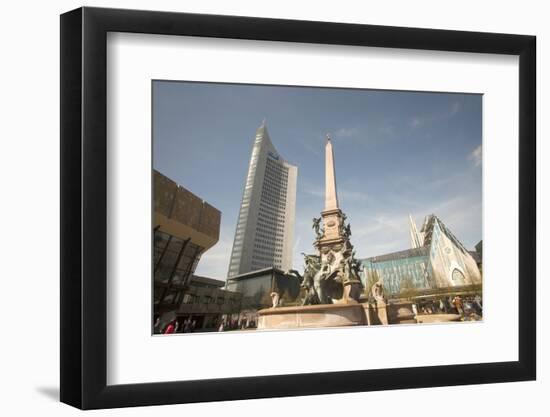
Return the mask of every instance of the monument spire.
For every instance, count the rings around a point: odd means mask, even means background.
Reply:
[[[332,145],[330,136],[328,133],[326,137],[327,138],[325,148],[325,164],[326,162],[325,171],[326,178],[325,185],[325,211],[338,210],[339,208],[337,193],[335,176],[334,157]]]
[[[325,148],[325,173],[326,177],[325,206],[320,218],[313,218],[313,227],[316,233],[316,238],[314,245],[319,252],[320,269],[315,275],[316,279],[320,279],[324,282],[333,280],[333,284],[342,288],[341,292],[335,291],[331,294],[320,287],[317,296],[321,304],[332,303],[357,303],[363,287],[358,274],[359,263],[354,257],[353,246],[350,241],[351,231],[351,225],[346,221],[347,217],[340,209],[337,194],[333,148],[330,136],[327,133]],[[323,229],[320,228],[321,219],[323,223]]]

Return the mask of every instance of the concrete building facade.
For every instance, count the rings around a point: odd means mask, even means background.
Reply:
[[[154,314],[159,316],[169,312],[174,312],[183,301],[184,296],[202,254],[218,242],[219,236],[221,212],[206,202],[154,169],[153,175],[153,296]]]
[[[199,276],[193,275],[176,312],[177,320],[181,323],[188,321],[195,322],[194,331],[210,331],[217,330],[220,324],[229,317],[234,314],[238,314],[242,307],[242,294],[237,292],[224,290],[225,282],[220,280]],[[183,332],[183,325],[179,328]]]
[[[282,158],[273,145],[270,139],[265,122],[257,129],[252,151],[234,238],[228,271],[228,278],[253,271],[273,267],[286,271],[292,267],[292,253],[294,234],[296,195],[297,167],[288,163]]]

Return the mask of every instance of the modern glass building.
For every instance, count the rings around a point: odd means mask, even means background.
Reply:
[[[242,304],[243,308],[251,310],[256,310],[273,306],[270,294],[275,291],[279,294],[284,305],[291,305],[300,301],[298,298],[300,294],[300,281],[294,276],[287,275],[282,271],[272,267],[244,274],[228,279],[226,283],[226,290],[242,295]]]
[[[368,258],[361,260],[363,268],[362,279],[365,286],[370,289],[373,283],[381,279],[385,289],[390,294],[398,294],[408,290],[415,289],[445,288],[481,284],[481,274],[478,264],[472,255],[436,215],[428,215],[419,233],[411,217],[410,224],[411,249]]]
[[[429,257],[429,250],[425,247],[416,248],[369,258],[362,260],[363,272],[363,283],[366,288],[370,288],[379,278],[383,280],[385,291],[391,294],[397,294],[407,287],[418,288],[430,288],[431,275]]]
[[[249,272],[272,267],[283,270],[289,270],[292,266],[292,254],[295,214],[297,171],[297,167],[283,160],[271,142],[265,122],[257,129],[249,164],[248,171],[236,228],[228,273],[229,278]]]

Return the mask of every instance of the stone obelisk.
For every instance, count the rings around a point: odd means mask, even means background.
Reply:
[[[323,220],[324,232],[323,236],[319,241],[319,249],[328,245],[340,244],[344,242],[343,231],[343,221],[342,212],[339,207],[337,192],[333,149],[331,140],[329,135],[327,135],[325,150],[325,207],[321,214]]]
[[[334,276],[334,280],[342,286],[342,293],[339,297],[335,295],[331,296],[333,303],[348,303],[355,302],[359,297],[362,287],[360,280],[353,269],[353,265],[356,261],[353,257],[353,247],[349,239],[351,234],[350,226],[345,224],[346,217],[342,212],[339,206],[337,193],[335,169],[333,146],[328,134],[325,146],[325,206],[321,214],[323,225],[323,230],[321,235],[314,243],[319,252],[322,268],[326,269],[328,277]]]
[[[334,210],[339,209],[338,205],[338,201],[335,176],[334,158],[334,154],[331,140],[328,134],[325,147],[325,211]]]

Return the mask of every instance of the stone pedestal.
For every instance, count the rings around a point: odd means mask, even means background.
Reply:
[[[385,302],[377,301],[376,306],[376,312],[378,319],[382,325],[388,325],[387,305]]]
[[[363,287],[359,280],[359,282],[354,280],[343,284],[343,295],[342,299],[333,301],[336,303],[345,304],[353,304],[358,303]]]
[[[387,308],[387,303],[378,301],[374,303],[365,303],[364,306],[365,311],[369,325],[387,325],[389,324]]]
[[[392,303],[386,306],[388,317],[389,324],[412,324],[417,323],[414,311],[411,302],[399,302],[397,303]]]

